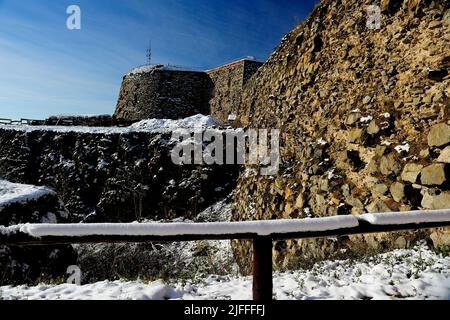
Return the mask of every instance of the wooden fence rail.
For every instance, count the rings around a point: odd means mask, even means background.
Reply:
[[[110,116],[106,115],[102,115],[98,116],[94,116],[90,117],[80,116],[53,117],[43,120],[22,118],[18,120],[4,118],[0,118],[0,125],[6,125],[10,126],[17,125],[42,126],[79,126],[102,127],[127,127],[137,121],[130,121],[122,119],[116,119]]]
[[[0,125],[43,125],[45,124],[45,120],[41,120],[31,119],[22,118],[19,120],[10,119],[4,118],[0,118]]]
[[[273,293],[272,264],[273,241],[281,240],[344,236],[349,235],[450,227],[450,208],[449,210],[397,213],[388,213],[359,216],[295,220],[222,223],[160,223],[138,224],[84,224],[26,225],[0,228],[0,245],[17,246],[45,246],[81,243],[115,243],[172,242],[204,240],[253,240],[253,299],[257,301],[271,301]],[[281,229],[290,225],[285,232]]]

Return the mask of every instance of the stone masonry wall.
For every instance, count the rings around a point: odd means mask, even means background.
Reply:
[[[238,115],[242,99],[243,87],[255,72],[261,67],[262,63],[248,60],[241,60],[234,63],[208,71],[208,74],[212,80],[213,86],[210,103],[211,115],[220,121],[226,124],[231,124],[234,122],[229,120],[229,115]]]
[[[179,119],[198,114],[209,114],[209,105],[208,105],[211,83],[209,78],[205,73],[200,72],[161,70],[156,67],[149,72],[145,72],[126,75],[123,80],[117,105],[114,117],[118,119],[133,121],[152,118],[171,119]]]
[[[281,169],[278,175],[269,179],[248,175],[241,175],[234,199],[234,220],[243,220],[315,217],[397,211],[450,208],[450,5],[449,1],[385,0],[323,0],[308,19],[285,37],[267,62],[249,82],[243,95],[242,112],[239,121],[243,126],[281,128]],[[301,240],[284,241],[274,244],[276,267],[286,268],[299,258],[311,260],[329,258],[341,252],[349,252],[358,247],[377,250],[408,246],[424,234],[410,232],[406,233],[344,237],[333,239]],[[243,272],[249,272],[246,266],[250,265],[251,246],[242,242],[234,242],[235,253]],[[370,4],[381,7],[381,28],[373,30],[367,27],[367,8]],[[449,229],[428,231],[429,241],[438,246],[450,245]]]
[[[171,159],[171,152],[174,146],[171,141],[171,133],[143,132],[120,132],[108,133],[108,128],[96,133],[71,131],[63,129],[45,130],[38,127],[31,128],[17,127],[16,129],[5,126],[0,129],[0,178],[13,182],[52,187],[55,190],[69,212],[71,222],[129,222],[145,219],[156,220],[182,217],[187,218],[193,217],[212,204],[228,195],[233,190],[238,172],[237,166],[200,166],[192,165],[176,166]]]
[[[213,115],[217,119],[226,124],[230,123],[227,118],[232,114],[237,115],[240,107],[243,88],[254,73],[261,67],[262,63],[245,59],[205,72],[197,72],[168,70],[160,66],[137,68],[138,72],[126,74],[123,81],[114,117],[115,120],[135,121],[152,118],[180,119],[197,114]]]
[[[244,69],[243,86],[245,86],[254,74],[260,69],[263,64],[262,62],[249,60],[244,60]]]

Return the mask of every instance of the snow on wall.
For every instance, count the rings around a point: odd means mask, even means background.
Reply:
[[[143,120],[132,125],[130,128],[137,130],[158,130],[159,128],[163,128],[167,129],[174,130],[181,128],[204,128],[217,126],[219,124],[212,117],[208,116],[197,115],[180,120],[154,119]]]
[[[205,72],[196,68],[183,66],[169,65],[145,65],[133,69],[130,71],[125,75],[126,77],[143,74],[152,72],[156,70],[164,71],[168,71],[189,72]]]
[[[95,134],[123,134],[135,132],[145,132],[166,133],[176,129],[205,128],[215,126],[219,124],[210,116],[198,115],[179,120],[159,119],[149,119],[138,122],[129,127],[95,127],[73,126],[40,126],[18,125],[0,125],[0,129],[28,132],[41,131],[48,131],[60,133],[67,133],[69,132]]]

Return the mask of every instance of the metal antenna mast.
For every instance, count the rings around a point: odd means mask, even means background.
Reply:
[[[147,64],[150,65],[151,65],[152,61],[152,43],[150,39],[149,43],[149,47],[147,49]]]

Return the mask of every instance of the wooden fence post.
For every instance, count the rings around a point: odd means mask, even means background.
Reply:
[[[272,273],[273,269],[272,262],[273,264],[272,255],[272,239],[268,237],[259,237],[254,239],[253,240],[253,300],[258,301],[268,302],[272,301],[273,287],[273,282]]]

